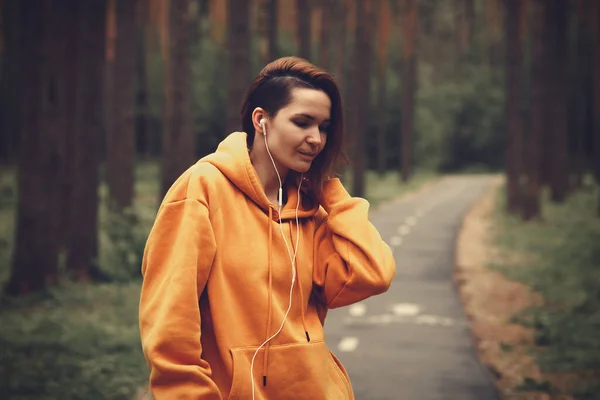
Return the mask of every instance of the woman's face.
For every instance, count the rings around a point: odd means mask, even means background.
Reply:
[[[274,118],[267,118],[266,124],[267,140],[271,154],[279,168],[301,172],[308,171],[314,159],[323,149],[326,143],[328,130],[330,123],[331,101],[326,93],[319,90],[303,88],[296,88],[291,91],[292,99],[288,105],[280,109]]]

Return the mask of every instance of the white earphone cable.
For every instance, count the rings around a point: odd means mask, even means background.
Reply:
[[[277,336],[282,330],[292,306],[293,290],[296,277],[296,260],[299,244],[299,222],[298,213],[300,201],[300,190],[303,178],[303,173],[301,176],[300,182],[298,186],[298,195],[295,215],[296,225],[296,244],[293,255],[288,242],[285,237],[282,225],[281,215],[282,203],[282,181],[273,158],[268,147],[266,135],[266,128],[264,123],[261,119],[261,125],[263,129],[263,134],[265,141],[265,146],[273,165],[279,181],[278,206],[278,216],[280,229],[290,260],[292,268],[292,278],[289,296],[289,304],[280,326],[276,333],[267,339],[258,347],[253,356],[251,362],[250,377],[252,388],[252,399],[255,400],[255,384],[253,374],[253,368],[256,357],[261,348]]]

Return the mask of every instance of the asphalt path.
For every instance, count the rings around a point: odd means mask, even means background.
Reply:
[[[417,194],[403,200],[384,205],[371,214],[371,219],[385,240],[393,249],[397,267],[396,276],[388,292],[351,306],[329,311],[325,324],[326,340],[331,350],[339,357],[349,373],[356,398],[360,400],[487,400],[499,399],[488,371],[478,361],[473,340],[452,279],[455,257],[456,238],[463,216],[491,184],[492,178],[485,176],[458,176],[446,178]]]

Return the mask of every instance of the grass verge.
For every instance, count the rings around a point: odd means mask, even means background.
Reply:
[[[551,203],[547,196],[543,197],[543,220],[525,222],[504,212],[504,190],[499,190],[491,200],[488,211],[466,218],[463,232],[480,230],[470,238],[477,243],[459,242],[459,251],[466,253],[458,260],[457,278],[482,359],[497,374],[497,383],[507,399],[600,399],[600,241],[600,220],[596,216],[596,202],[593,185],[588,184],[561,205]]]

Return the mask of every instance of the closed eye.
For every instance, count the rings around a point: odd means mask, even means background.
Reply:
[[[313,125],[312,124],[308,122],[294,121],[294,124],[299,127],[303,129],[306,129]],[[328,134],[329,132],[330,125],[328,124],[326,125],[320,125],[319,127],[319,131],[324,134]]]
[[[300,113],[293,116],[299,119],[292,119],[295,125],[303,129],[312,126],[312,124],[317,122],[317,118],[309,114]],[[319,126],[319,130],[324,133],[328,133],[331,125],[331,119],[326,119],[321,121],[321,125]]]

